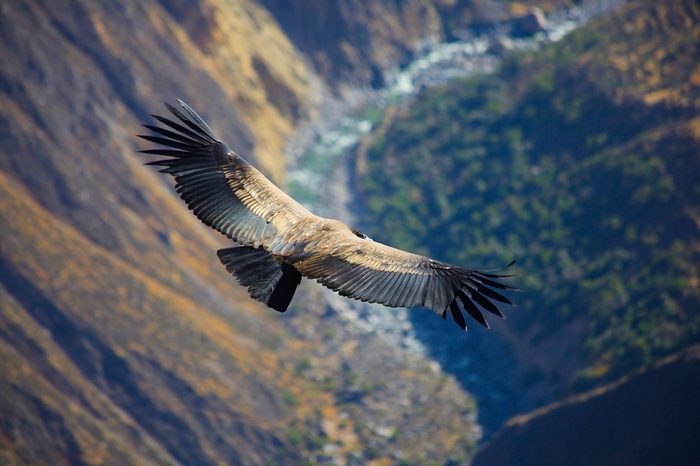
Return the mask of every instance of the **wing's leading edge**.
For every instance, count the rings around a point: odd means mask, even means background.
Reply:
[[[143,125],[155,134],[139,137],[164,147],[139,152],[164,157],[146,164],[162,167],[160,171],[174,176],[178,194],[201,221],[232,239],[241,246],[218,251],[220,260],[249,290],[252,297],[279,311],[286,310],[302,275],[315,280],[344,296],[393,307],[427,307],[446,318],[448,310],[457,324],[466,330],[465,312],[481,324],[488,327],[483,311],[504,317],[497,304],[513,305],[502,291],[518,291],[500,281],[513,276],[492,271],[467,270],[375,242],[338,221],[315,216],[276,186],[254,167],[221,142],[212,130],[187,104],[178,99],[178,108],[165,104],[173,117],[153,116],[162,126]]]

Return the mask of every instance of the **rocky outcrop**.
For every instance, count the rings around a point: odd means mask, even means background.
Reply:
[[[545,20],[543,10],[529,7],[534,1],[516,2],[509,6],[495,0],[414,0],[391,2],[368,0],[315,1],[297,0],[259,0],[271,13],[296,46],[311,62],[316,70],[334,90],[341,91],[350,86],[381,86],[396,68],[408,63],[415,53],[427,45],[440,40],[449,40],[473,30],[485,29],[512,20],[524,36],[537,32]],[[546,4],[549,10],[572,2],[566,0],[556,0]]]
[[[384,81],[384,72],[406,61],[425,41],[436,41],[443,37],[443,31],[439,8],[440,1],[413,0],[406,2],[378,2],[370,0],[329,2],[321,0],[313,1],[260,0],[274,16],[298,48],[309,58],[320,75],[324,76],[331,85],[381,85]]]

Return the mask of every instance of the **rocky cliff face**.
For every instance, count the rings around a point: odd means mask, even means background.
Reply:
[[[168,272],[171,282],[95,242],[33,201],[27,189],[3,174],[1,182],[2,263],[0,269],[1,294],[2,402],[3,462],[26,464],[208,464],[217,462],[257,464],[268,458],[291,465],[300,454],[285,435],[285,425],[296,417],[296,408],[287,402],[290,374],[275,355],[274,339],[283,341],[283,331],[252,305],[244,312],[230,312],[225,303],[245,300],[239,290],[217,293],[210,289],[208,299],[201,297],[208,290],[196,282],[210,280],[226,286],[225,277],[209,272],[192,273],[175,264]],[[247,447],[248,443],[260,446],[258,451]],[[205,270],[213,264],[203,261]]]
[[[160,179],[142,168],[132,136],[159,100],[180,96],[198,106],[211,118],[228,124],[219,130],[245,152],[253,152],[267,172],[281,176],[282,159],[275,155],[295,119],[309,111],[309,75],[282,33],[272,30],[265,48],[247,47],[220,34],[226,22],[237,21],[241,37],[252,34],[265,10],[239,5],[244,17],[217,4],[188,4],[184,17],[197,13],[207,22],[181,25],[177,16],[156,4],[75,2],[68,5],[52,2],[11,2],[2,5],[1,125],[2,249],[2,433],[2,462],[26,464],[150,464],[261,463],[265,458],[292,463],[302,451],[288,440],[286,430],[297,409],[286,400],[285,370],[274,355],[273,341],[282,339],[283,332],[264,311],[252,305],[200,248],[212,250],[223,243],[192,221]],[[284,88],[299,102],[296,116],[272,104],[270,95]],[[261,87],[252,61],[263,62],[280,86]],[[274,137],[256,136],[249,128],[261,126],[264,119]],[[242,84],[235,86],[229,76],[238,76]],[[243,302],[231,313],[231,302]]]
[[[425,1],[394,2],[354,1],[327,2],[322,0],[310,2],[302,1],[262,0],[299,48],[309,57],[320,74],[327,77],[330,82],[339,81],[345,84],[367,84],[380,85],[383,81],[385,72],[408,58],[420,45],[422,41],[438,40],[444,35],[439,9],[441,2]]]
[[[547,2],[528,1],[507,3],[494,0],[412,0],[397,2],[382,2],[370,0],[311,1],[299,0],[260,0],[268,9],[294,43],[312,63],[315,69],[334,90],[341,91],[350,87],[381,86],[395,69],[405,64],[422,48],[429,44],[454,37],[466,31],[487,27],[516,18],[526,17],[534,4],[539,4],[549,11],[572,2],[565,0],[555,0]]]
[[[161,100],[178,97],[190,102],[212,120],[225,123],[219,130],[242,151],[253,154],[266,171],[280,178],[283,172],[280,148],[295,122],[308,115],[314,103],[313,78],[283,33],[274,27],[262,27],[271,20],[265,9],[245,2],[211,0],[199,2],[164,2],[167,7],[154,3],[147,5],[127,1],[108,5],[74,2],[68,6],[47,2],[3,5],[3,90],[15,103],[6,105],[5,112],[13,111],[13,106],[22,108],[27,124],[38,126],[57,144],[70,145],[82,139],[86,150],[96,150],[90,144],[108,131],[126,127],[134,116],[144,119]],[[28,150],[31,143],[11,135],[2,141],[10,153],[16,148]],[[92,125],[69,126],[69,114],[92,116]],[[30,149],[41,150],[39,137]]]
[[[0,374],[0,464],[298,464],[306,462],[360,464],[431,458],[460,461],[472,453],[476,438],[473,402],[455,383],[422,357],[407,355],[371,335],[348,329],[313,291],[297,300],[298,318],[289,319],[256,305],[221,267],[213,251],[228,243],[199,224],[174,194],[167,180],[142,165],[135,136],[150,112],[162,112],[160,101],[179,97],[193,104],[231,146],[255,159],[261,168],[280,182],[284,176],[283,141],[299,122],[312,116],[317,102],[319,81],[266,10],[255,3],[231,0],[151,2],[4,2],[0,10],[0,142]]]

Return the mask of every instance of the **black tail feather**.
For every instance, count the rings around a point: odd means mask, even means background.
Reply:
[[[301,275],[296,269],[286,264],[281,265],[282,274],[277,285],[274,289],[267,302],[268,306],[280,312],[286,311],[295,293],[296,289],[300,282],[301,278]]]
[[[251,297],[265,304],[278,312],[285,312],[289,305],[301,280],[301,274],[294,268],[286,264],[280,264],[274,260],[272,256],[262,248],[255,248],[246,246],[221,249],[217,251],[218,257],[227,270],[237,278],[240,284],[247,287]]]

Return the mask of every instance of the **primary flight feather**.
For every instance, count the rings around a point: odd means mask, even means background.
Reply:
[[[155,134],[138,136],[163,147],[139,152],[167,157],[146,164],[164,167],[160,171],[174,176],[178,194],[201,221],[232,239],[238,245],[216,251],[225,268],[249,291],[251,297],[280,312],[285,312],[303,275],[315,280],[343,296],[393,307],[427,307],[446,318],[448,309],[457,325],[466,330],[463,310],[488,328],[482,310],[504,317],[495,302],[513,305],[508,298],[493,290],[516,290],[499,280],[513,275],[468,270],[375,242],[339,221],[316,216],[277,187],[255,168],[220,141],[209,127],[187,104],[178,99],[178,108],[165,104],[175,119],[153,115],[163,126],[143,125]]]

